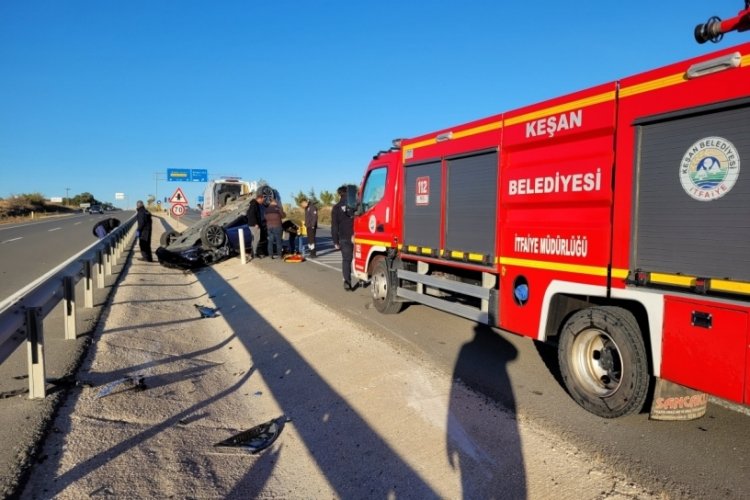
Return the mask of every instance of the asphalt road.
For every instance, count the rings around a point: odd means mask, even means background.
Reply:
[[[420,305],[411,305],[399,315],[382,315],[371,307],[368,288],[363,287],[351,294],[343,290],[340,269],[340,254],[333,249],[324,231],[320,231],[319,259],[300,264],[275,263],[269,266],[263,261],[264,268],[297,287],[303,288],[331,307],[372,328],[388,341],[403,349],[427,358],[447,376],[459,378],[477,391],[502,404],[523,419],[533,419],[565,437],[582,449],[592,452],[645,485],[675,493],[676,497],[703,498],[747,498],[750,487],[750,416],[711,403],[705,418],[686,422],[651,422],[646,413],[613,420],[603,419],[588,413],[575,404],[561,385],[555,350],[527,339],[476,324],[470,321]]]
[[[42,400],[28,399],[28,360],[26,344],[22,343],[0,366],[0,444],[0,497],[6,498],[14,489],[23,470],[19,470],[19,463],[29,464],[25,461],[33,452],[36,443],[41,441],[46,423],[64,394],[65,376],[75,372],[75,365],[87,348],[93,330],[119,277],[119,272],[126,263],[122,260],[113,269],[113,274],[105,277],[104,288],[94,287],[93,308],[77,307],[76,319],[78,336],[75,341],[65,340],[64,335],[62,307],[57,307],[44,320],[44,347],[48,396]],[[103,217],[112,216],[124,221],[131,217],[133,212],[122,211],[99,215],[77,215],[53,218],[30,223],[0,225],[0,302],[26,286],[97,241],[92,232],[93,225]],[[76,297],[83,297],[84,282],[78,281]]]
[[[125,221],[132,217],[134,211],[120,211],[97,215],[81,214],[47,218],[38,221],[19,224],[0,224],[0,302],[97,241],[92,232],[93,226],[103,218],[113,217]]]

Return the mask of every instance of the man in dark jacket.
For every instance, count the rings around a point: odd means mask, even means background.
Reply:
[[[289,253],[292,254],[297,253],[297,240],[299,228],[292,220],[287,220],[282,223],[282,227],[283,231],[287,232],[289,236]]]
[[[150,262],[153,262],[151,247],[152,219],[150,212],[146,210],[142,201],[138,200],[136,204],[136,211],[137,233],[142,260]]]
[[[265,210],[264,215],[268,233],[268,237],[267,250],[272,259],[282,257],[282,220],[286,215],[275,199],[272,199],[269,205]]]
[[[310,257],[315,259],[316,255],[315,239],[318,222],[318,211],[314,199],[312,200],[303,200],[302,205],[305,210],[305,225],[307,233],[308,243],[308,247],[310,250]]]
[[[341,250],[342,258],[342,271],[344,282],[344,289],[348,291],[354,290],[351,283],[351,271],[354,245],[352,240],[353,234],[353,224],[354,218],[353,214],[346,204],[347,190],[347,186],[341,186],[337,191],[339,198],[339,202],[332,208],[332,223],[331,227],[332,237],[335,248]]]
[[[263,194],[258,193],[254,199],[249,204],[246,216],[252,237],[251,248],[252,254],[251,252],[250,261],[254,258],[258,257],[257,251],[259,242],[261,237],[261,227],[262,221],[260,205],[263,203]]]

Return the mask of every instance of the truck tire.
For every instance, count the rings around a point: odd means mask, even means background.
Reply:
[[[563,381],[571,397],[582,407],[593,414],[606,418],[614,418],[640,412],[645,402],[650,382],[646,350],[638,323],[630,312],[618,307],[593,307],[576,312],[564,325],[560,338],[558,356]]]
[[[395,314],[401,311],[403,303],[398,301],[396,293],[397,285],[393,278],[393,274],[388,268],[385,258],[382,256],[378,256],[373,259],[372,265],[371,284],[372,301],[374,306],[380,313],[387,314]]]
[[[167,247],[179,237],[180,233],[174,230],[170,230],[162,234],[160,238],[160,245],[163,247]]]
[[[204,247],[211,248],[219,248],[225,244],[226,240],[226,234],[223,229],[223,228],[215,224],[209,224],[201,229],[201,240]]]

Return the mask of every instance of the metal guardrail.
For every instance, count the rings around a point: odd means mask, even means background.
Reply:
[[[64,302],[63,317],[66,340],[76,340],[76,284],[84,279],[83,303],[86,308],[94,307],[94,283],[97,289],[104,289],[106,276],[111,275],[113,266],[121,256],[127,245],[132,244],[135,231],[135,215],[102,239],[86,248],[79,253],[0,303],[0,363],[2,363],[25,341],[28,348],[28,364],[29,396],[32,400],[46,397],[46,370],[44,358],[43,321],[60,303]]]

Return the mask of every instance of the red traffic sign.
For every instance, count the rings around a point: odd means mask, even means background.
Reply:
[[[182,190],[178,187],[175,191],[173,195],[169,199],[169,203],[174,204],[178,204],[187,205],[188,201],[184,194]]]
[[[173,216],[177,218],[178,218],[184,215],[186,211],[185,205],[183,204],[174,204],[173,206],[172,204],[170,211],[172,215]]]

